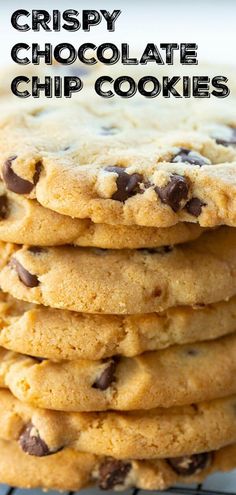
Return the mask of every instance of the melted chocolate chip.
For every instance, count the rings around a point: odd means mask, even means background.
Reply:
[[[7,218],[8,212],[8,199],[6,195],[2,195],[1,197],[0,195],[0,219],[3,220],[6,218]]]
[[[224,146],[235,145],[236,145],[236,128],[235,128],[228,126],[229,132],[228,137],[227,135],[223,135],[223,133],[222,132],[222,136],[215,137],[215,139],[216,143]]]
[[[199,153],[193,150],[184,148],[181,148],[179,152],[172,158],[171,162],[174,163],[188,163],[192,165],[197,165],[201,167],[201,166],[210,164],[210,161]]]
[[[106,171],[118,174],[118,176],[116,180],[117,190],[112,196],[112,199],[117,201],[124,202],[129,198],[134,195],[140,192],[139,184],[143,182],[143,176],[137,173],[131,174],[131,175],[125,172],[124,168],[114,166],[110,166],[105,169]]]
[[[39,285],[39,281],[36,275],[34,275],[27,271],[16,258],[12,258],[10,262],[10,266],[15,269],[21,282],[26,286],[31,288],[36,287]]]
[[[176,473],[183,476],[190,476],[199,472],[206,468],[210,461],[212,455],[208,453],[202,453],[200,454],[195,454],[188,456],[179,457],[171,458],[167,459],[167,462]]]
[[[35,171],[33,178],[33,183],[27,180],[22,178],[15,173],[12,168],[12,163],[18,156],[12,156],[7,159],[3,165],[2,172],[3,178],[6,185],[9,190],[18,194],[29,194],[37,183],[38,182],[41,170],[41,163],[36,164]]]
[[[51,453],[47,445],[44,440],[40,438],[39,432],[35,426],[31,423],[29,423],[26,427],[21,434],[19,438],[19,442],[21,447],[24,452],[30,455],[41,457],[46,456],[51,454]]]
[[[124,485],[125,480],[131,468],[131,464],[127,462],[125,463],[119,460],[112,459],[108,459],[102,463],[99,468],[99,488],[105,490],[112,489],[120,485],[120,486]]]
[[[115,380],[115,376],[114,376],[116,369],[117,363],[115,360],[111,360],[108,364],[108,365],[98,378],[95,381],[92,386],[93,388],[98,389],[102,391],[106,390]]]
[[[193,198],[187,202],[186,205],[186,209],[188,212],[190,214],[196,217],[200,216],[202,209],[203,206],[206,206],[206,203],[203,203],[200,199],[196,198]]]
[[[188,182],[186,178],[182,176],[178,175],[173,175],[170,177],[170,181],[165,187],[155,187],[155,190],[161,201],[171,207],[174,212],[178,212],[181,208],[181,202],[187,199],[189,188]]]

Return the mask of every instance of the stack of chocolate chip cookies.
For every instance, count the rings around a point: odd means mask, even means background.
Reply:
[[[176,483],[200,481],[216,470],[228,471],[236,466],[236,221],[236,114],[224,104],[211,107],[209,102],[185,103],[152,103],[138,98],[130,102],[105,102],[82,99],[64,103],[53,102],[21,106],[21,112],[10,107],[0,120],[1,186],[0,195],[0,356],[0,481],[18,486],[74,490],[93,485],[106,489],[123,489],[130,487],[149,489],[164,489]]]

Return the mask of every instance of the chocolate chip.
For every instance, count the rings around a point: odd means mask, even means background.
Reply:
[[[158,254],[165,254],[173,251],[173,246],[167,245],[163,246],[161,246],[156,248],[150,249],[148,249],[148,252],[152,254],[152,253],[155,254],[155,253]]]
[[[185,207],[188,213],[196,217],[200,216],[202,209],[203,206],[206,206],[206,203],[203,203],[200,199],[196,198],[193,198],[187,202]]]
[[[39,285],[39,281],[36,275],[34,275],[27,271],[16,258],[12,258],[10,262],[10,266],[15,269],[21,282],[26,286],[31,288],[36,287]]]
[[[208,165],[211,163],[207,158],[203,156],[199,153],[193,150],[184,148],[180,148],[180,151],[172,158],[171,162],[174,163],[188,163],[192,165],[197,165],[199,166]]]
[[[173,251],[173,246],[167,245],[163,246],[162,246],[155,248],[140,248],[137,250],[146,254],[165,254]]]
[[[12,163],[18,156],[12,156],[7,159],[4,164],[2,169],[2,173],[4,181],[6,185],[9,190],[18,194],[29,194],[37,183],[38,182],[41,170],[41,163],[36,164],[35,171],[33,178],[33,183],[27,180],[22,178],[15,173],[12,168]]]
[[[108,250],[105,248],[92,248],[92,251],[98,255],[100,256],[104,256],[108,254]]]
[[[38,183],[40,176],[40,174],[42,170],[42,164],[39,162],[38,162],[35,167],[35,172],[33,178],[33,182],[34,186]]]
[[[39,246],[30,246],[28,249],[28,251],[34,254],[40,254],[47,251],[46,250],[46,249]]]
[[[131,463],[125,463],[119,460],[112,459],[108,459],[102,463],[99,468],[99,488],[105,490],[112,489],[118,486],[124,485],[125,480],[131,468]]]
[[[19,438],[19,442],[21,447],[24,452],[30,455],[41,457],[46,456],[51,454],[51,453],[47,445],[44,440],[40,438],[39,432],[35,426],[31,423],[29,423],[26,427],[21,434]]]
[[[224,146],[235,145],[236,145],[236,128],[231,127],[229,126],[225,126],[225,130],[230,131],[226,133],[224,132],[222,132],[222,137],[219,132],[219,136],[215,135],[215,139],[216,143]]]
[[[107,389],[115,380],[115,378],[114,374],[116,370],[117,363],[115,360],[111,360],[108,364],[108,365],[98,378],[95,381],[92,386],[93,388],[98,389],[103,391]]]
[[[187,199],[189,188],[188,182],[186,178],[182,176],[178,175],[172,175],[170,178],[170,182],[165,186],[161,188],[156,185],[155,190],[162,202],[166,204],[171,207],[174,212],[180,211],[181,207],[181,202]]]
[[[208,453],[203,453],[199,454],[195,454],[188,456],[170,458],[166,460],[167,462],[176,473],[183,476],[190,476],[198,473],[207,467],[211,459],[212,454]]]
[[[6,195],[2,195],[1,197],[0,195],[0,219],[3,220],[7,217],[8,213],[8,199]]]
[[[174,248],[172,248],[174,247],[170,245],[167,245],[163,246],[157,249],[161,250],[161,253],[167,253],[172,252]],[[160,252],[159,250],[158,252]]]
[[[110,166],[105,169],[106,171],[118,174],[118,176],[116,180],[117,190],[112,196],[112,199],[117,201],[124,202],[130,197],[140,192],[139,185],[143,180],[143,176],[137,173],[131,174],[131,175],[125,172],[124,168],[115,166]]]
[[[30,355],[27,354],[27,356],[31,358],[39,363],[41,363],[46,360],[48,359],[46,358],[38,357]]]
[[[152,294],[153,297],[160,297],[162,293],[161,289],[159,288],[155,288]]]
[[[195,356],[199,355],[199,351],[193,348],[190,348],[186,350],[186,353],[187,355],[195,357]]]

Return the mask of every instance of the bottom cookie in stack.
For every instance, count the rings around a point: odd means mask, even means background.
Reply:
[[[103,490],[114,489],[125,489],[131,487],[135,487],[148,490],[165,489],[178,482],[185,483],[202,482],[208,475],[218,471],[230,471],[236,467],[236,443],[213,452],[198,454],[175,458],[144,460],[121,461],[108,457],[101,457],[90,454],[82,453],[70,448],[66,448],[51,456],[43,457],[28,456],[24,453],[16,442],[0,440],[1,455],[0,460],[0,476],[1,482],[22,488],[38,488],[76,491],[85,487],[98,486]]]

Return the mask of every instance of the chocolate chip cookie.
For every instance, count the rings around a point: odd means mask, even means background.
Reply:
[[[197,223],[205,227],[226,224],[236,226],[235,182],[236,142],[236,117],[233,104],[225,102],[225,110],[222,115],[222,106],[215,105],[216,111],[212,114],[207,103],[201,106],[202,119],[197,105],[189,103],[174,111],[169,102],[158,104],[150,111],[150,102],[122,102],[117,103],[103,102],[102,112],[97,111],[93,100],[89,104],[82,100],[77,99],[72,102],[47,104],[22,108],[21,112],[15,110],[3,114],[0,124],[1,175],[8,189],[17,194],[35,198],[44,206],[65,215],[81,218],[89,218],[96,223],[103,223],[131,225],[143,225],[151,227],[167,227],[183,221]]]
[[[227,471],[235,468],[236,446],[234,445],[225,447],[216,451],[175,458],[157,459],[142,461],[135,460],[123,461],[117,460],[110,457],[103,457],[79,452],[70,448],[66,448],[51,456],[40,457],[27,456],[15,442],[0,440],[1,455],[0,462],[0,479],[4,483],[23,488],[38,488],[75,491],[95,485],[104,490],[119,489],[119,490],[134,487],[148,490],[165,489],[178,482],[185,483],[199,482],[215,471]]]
[[[150,409],[156,407],[163,407],[168,408],[176,405],[180,406],[227,396],[236,393],[236,334],[215,341],[179,346],[173,346],[168,349],[146,353],[134,358],[115,357],[105,360],[96,361],[80,360],[55,362],[14,353],[0,347],[0,386],[9,388],[13,394],[20,400],[36,407],[65,411],[88,411],[121,410],[121,411]]]
[[[30,406],[13,397],[7,390],[0,389],[0,437],[4,440],[17,440],[24,451],[30,455],[43,456],[52,455],[66,447],[72,447],[79,451],[91,453],[102,456],[111,456],[121,460],[128,459],[151,459],[181,456],[211,451],[236,442],[236,424],[235,420],[236,396],[185,406],[165,409],[161,408],[146,411],[79,413],[51,411]]]
[[[3,252],[1,258],[2,268],[0,276],[1,289],[19,299],[52,307],[88,313],[129,314],[156,312],[178,305],[208,304],[228,299],[236,294],[236,231],[232,228],[223,227],[212,232],[204,234],[194,242],[179,246],[136,251],[128,250],[116,251],[69,247],[71,246],[50,248],[26,247],[21,248],[3,244]],[[6,256],[6,250],[11,252]]]
[[[117,355],[132,357],[147,351],[163,349],[176,344],[191,344],[197,342],[210,340],[235,332],[236,304],[236,298],[227,301],[205,306],[168,308],[165,312],[126,316],[106,315],[95,315],[48,308],[19,301],[3,293],[0,293],[0,345],[10,350],[33,356],[48,358],[54,360],[74,360],[79,359],[98,360]]]
[[[123,226],[103,224],[95,224],[88,219],[74,219],[68,216],[62,215],[43,207],[35,200],[30,200],[23,196],[9,192],[1,181],[0,183],[0,240],[6,242],[11,242],[19,244],[37,245],[44,246],[53,246],[67,244],[71,244],[79,246],[92,246],[101,248],[116,249],[123,249],[150,248],[168,245],[173,245],[185,242],[198,238],[205,230],[198,225],[189,223],[180,223],[168,228],[157,228],[134,226]]]

